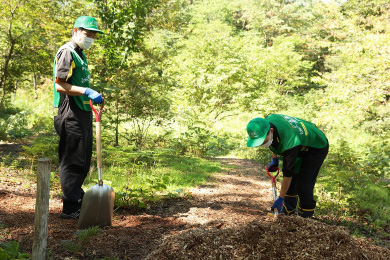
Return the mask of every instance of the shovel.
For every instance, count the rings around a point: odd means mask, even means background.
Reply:
[[[268,169],[268,165],[266,168],[266,171],[268,175],[271,179],[272,185],[272,192],[273,200],[275,201],[277,198],[276,178],[279,174],[279,168],[277,168],[277,174],[276,172],[275,176],[271,175],[271,174]],[[269,216],[274,216],[278,215],[279,212],[278,211],[275,207],[273,213],[268,213]]]
[[[92,104],[92,100],[90,100],[90,105],[95,114],[96,130],[96,140],[97,162],[98,179],[98,183],[85,192],[82,202],[82,205],[80,215],[78,222],[78,227],[81,229],[88,228],[94,226],[111,226],[112,222],[115,194],[113,188],[103,183],[102,176],[102,165],[101,142],[101,124],[100,122],[102,110],[104,106],[104,98],[100,110],[96,111]]]

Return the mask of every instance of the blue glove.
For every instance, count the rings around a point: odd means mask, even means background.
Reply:
[[[271,208],[272,213],[275,207],[277,209],[279,214],[282,213],[283,208],[283,204],[284,200],[283,198],[279,196],[275,202],[274,203],[272,207]]]
[[[272,158],[272,160],[270,164],[268,166],[268,170],[269,172],[273,172],[277,171],[278,167],[278,159],[276,158]]]
[[[88,96],[88,98],[90,98],[94,103],[99,104],[103,102],[103,100],[101,94],[94,90],[89,88],[86,88],[85,93],[84,91],[84,95]]]

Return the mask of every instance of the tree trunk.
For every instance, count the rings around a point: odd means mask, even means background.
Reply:
[[[116,101],[116,114],[115,131],[115,145],[118,146],[119,144],[119,103],[117,99]]]
[[[33,81],[34,95],[34,99],[37,99],[38,98],[37,91],[36,76],[35,71],[33,74]]]
[[[18,84],[18,79],[15,79],[14,90],[14,101],[16,97],[17,88]]]
[[[8,66],[11,59],[16,41],[15,39],[12,39],[10,42],[11,45],[7,56],[5,61],[4,68],[2,72],[2,74],[0,78],[0,89],[4,90],[3,91],[0,103],[0,111],[1,111],[4,105],[4,103],[6,95],[6,88],[5,83],[6,75],[8,71]]]

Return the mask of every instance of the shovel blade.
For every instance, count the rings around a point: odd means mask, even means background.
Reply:
[[[78,228],[83,229],[88,228],[94,226],[112,226],[112,221],[114,204],[115,194],[113,188],[105,184],[101,185],[97,184],[92,187],[84,194],[80,215],[78,222]]]

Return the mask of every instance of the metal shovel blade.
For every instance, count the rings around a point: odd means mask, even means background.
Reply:
[[[80,215],[78,222],[78,227],[81,229],[88,228],[94,226],[111,226],[112,222],[114,204],[115,194],[113,188],[107,185],[102,183],[102,185],[97,184],[92,187],[84,194]]]
[[[98,184],[95,185],[86,192],[83,197],[80,215],[78,222],[78,227],[82,229],[94,226],[111,226],[112,222],[114,204],[115,194],[113,188],[103,183],[102,174],[102,160],[101,137],[101,116],[102,110],[104,106],[104,97],[103,99],[101,107],[98,112],[93,106],[92,100],[90,100],[90,105],[95,114],[96,130],[96,146],[97,162],[98,180]]]

